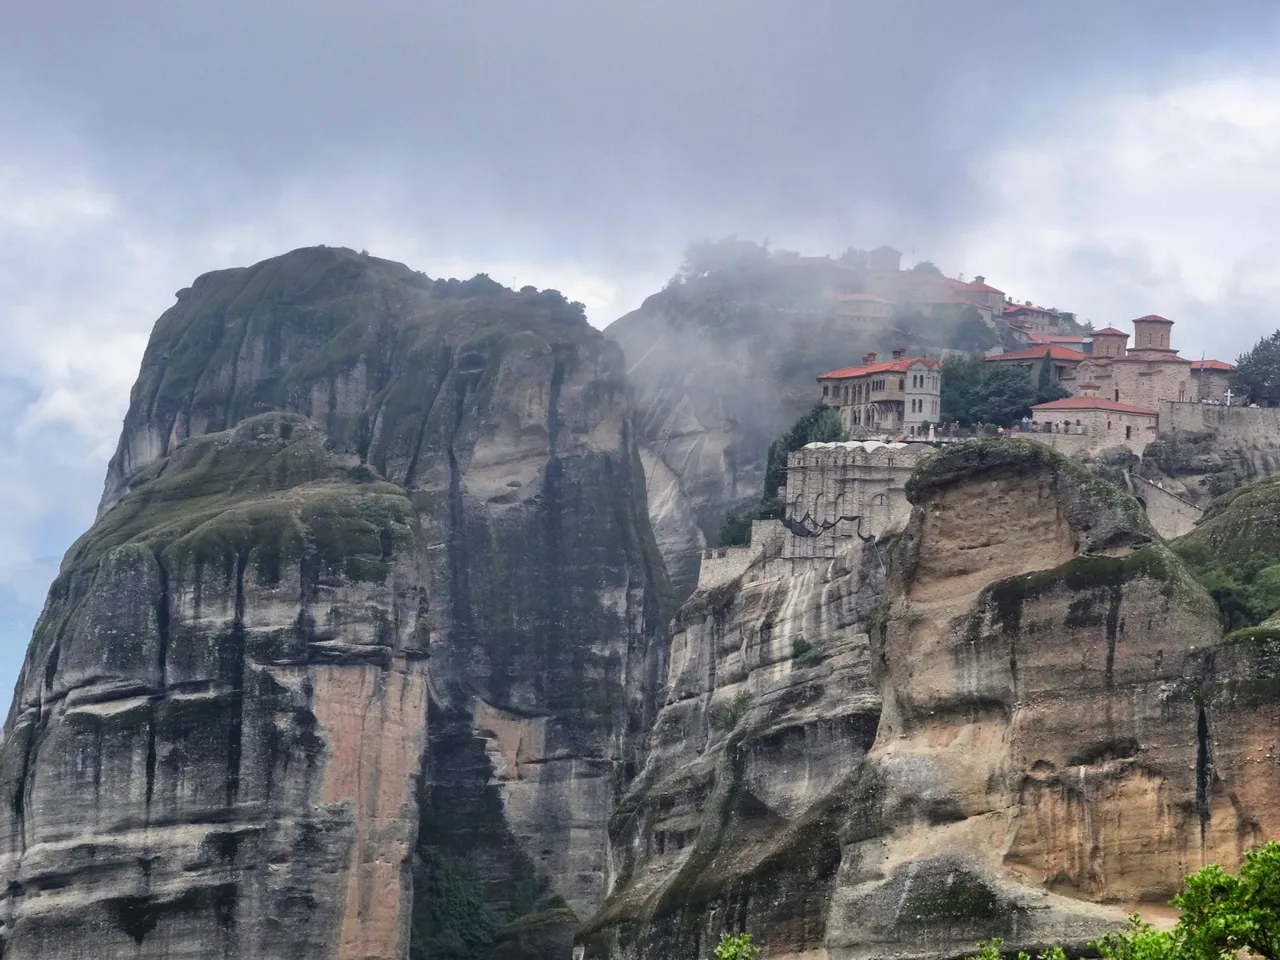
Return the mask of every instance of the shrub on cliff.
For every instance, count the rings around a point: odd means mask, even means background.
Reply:
[[[768,519],[781,517],[783,510],[777,498],[778,491],[786,479],[787,455],[813,442],[832,442],[842,438],[843,432],[836,408],[820,402],[812,407],[770,445],[767,457],[763,494],[758,504],[740,511],[729,511],[720,527],[719,546],[740,546],[750,543],[751,523],[752,519]]]
[[[1236,363],[1237,368],[1230,376],[1231,387],[1243,400],[1265,406],[1273,406],[1280,402],[1280,329],[1260,340],[1255,346],[1238,357]]]
[[[1231,960],[1243,954],[1274,960],[1280,960],[1280,843],[1273,841],[1246,853],[1243,865],[1235,876],[1211,864],[1186,878],[1185,888],[1171,903],[1183,912],[1173,930],[1160,931],[1141,921],[1137,914],[1130,918],[1129,930],[1109,934],[1089,944],[1104,960]],[[999,939],[979,944],[980,953],[970,960],[996,960],[1003,956]],[[1039,960],[1065,960],[1065,953],[1056,946],[1039,956]],[[1029,960],[1028,954],[1018,953],[1019,960]]]
[[[716,960],[755,960],[761,949],[753,944],[751,933],[744,933],[733,936],[722,932],[719,944],[714,950]]]

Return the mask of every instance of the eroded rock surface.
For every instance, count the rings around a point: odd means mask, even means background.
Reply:
[[[748,929],[777,956],[950,957],[966,955],[978,940],[999,936],[1012,948],[1083,941],[1124,924],[1125,913],[1167,902],[1186,873],[1209,861],[1233,866],[1247,846],[1280,830],[1280,812],[1263,787],[1277,776],[1270,742],[1277,670],[1273,639],[1221,638],[1215,606],[1173,553],[1154,536],[1135,500],[1044,448],[1013,439],[960,444],[921,464],[907,489],[914,508],[907,528],[877,544],[795,569],[777,559],[760,562],[736,582],[687,602],[675,621],[667,691],[645,766],[613,820],[613,848],[619,871],[610,899],[581,935],[587,957],[704,957],[722,929]]]
[[[352,251],[318,248],[199,278],[156,324],[108,475],[99,521],[70,549],[34,634],[0,748],[0,939],[6,959],[90,957],[385,958],[480,955],[497,940],[509,951],[564,942],[575,917],[588,915],[603,898],[608,866],[605,825],[617,791],[633,773],[663,664],[665,575],[646,520],[643,481],[619,351],[555,292],[511,292],[486,279],[442,282]]]

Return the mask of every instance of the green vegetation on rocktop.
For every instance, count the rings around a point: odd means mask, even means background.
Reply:
[[[1224,627],[1234,629],[1256,626],[1280,609],[1280,476],[1272,476],[1254,482],[1223,495],[1211,503],[1203,518],[1193,531],[1174,542],[1174,548],[1194,570],[1219,607]]]
[[[598,335],[587,324],[581,303],[569,303],[556,290],[510,290],[481,275],[467,281],[433,280],[400,264],[334,248],[304,248],[251,266],[202,275],[157,322],[147,348],[118,451],[109,469],[106,503],[112,503],[136,468],[133,450],[139,436],[153,436],[150,447],[192,434],[224,430],[249,417],[269,411],[297,411],[318,421],[339,450],[355,454],[397,482],[411,476],[425,418],[452,422],[461,392],[470,398],[464,413],[474,416],[500,375],[507,354],[530,349],[530,338],[552,354]]]
[[[352,470],[354,459],[329,452],[323,432],[307,419],[293,414],[270,413],[245,420],[232,430],[195,437],[178,446],[170,457],[152,464],[133,478],[127,495],[75,543],[64,561],[63,571],[92,569],[106,553],[125,543],[141,543],[177,559],[211,563],[255,553],[268,566],[311,552],[326,565],[341,564],[345,557],[388,552],[382,541],[403,545],[407,537],[411,514],[410,502],[399,487]],[[379,578],[386,571],[357,566],[349,573],[370,573]]]

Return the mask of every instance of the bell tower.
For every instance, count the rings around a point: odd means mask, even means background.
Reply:
[[[1166,353],[1175,353],[1170,347],[1172,321],[1157,315],[1147,315],[1133,321],[1135,330],[1134,342],[1129,349],[1129,353],[1161,352]]]

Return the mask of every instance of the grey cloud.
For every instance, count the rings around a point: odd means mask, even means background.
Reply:
[[[0,35],[0,56],[16,89],[71,122],[97,153],[107,175],[160,217],[199,218],[254,203],[300,175],[357,170],[398,183],[404,209],[443,229],[467,223],[469,207],[490,207],[506,221],[568,251],[610,242],[621,230],[659,236],[735,226],[746,232],[802,228],[825,235],[848,230],[873,198],[886,220],[923,228],[966,214],[965,166],[969,157],[1035,115],[1038,105],[1100,72],[1120,84],[1174,67],[1187,54],[1259,41],[1274,5],[1263,0],[1212,6],[1190,2],[1039,4],[1004,2],[664,0],[625,4],[595,0],[339,3],[333,2],[117,3],[65,0],[24,6]]]

